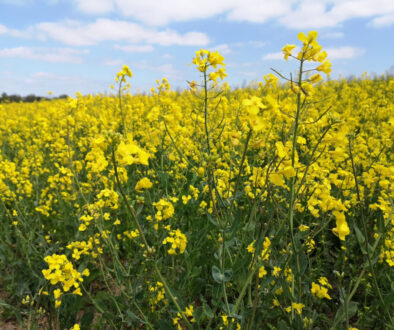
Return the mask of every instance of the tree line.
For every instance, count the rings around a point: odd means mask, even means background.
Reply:
[[[1,95],[0,99],[0,103],[18,103],[22,102],[29,103],[43,100],[58,99],[64,99],[68,97],[68,95],[64,94],[58,96],[49,98],[49,97],[38,96],[34,94],[31,94],[24,96],[19,95],[15,94],[8,95],[7,93],[3,92]]]

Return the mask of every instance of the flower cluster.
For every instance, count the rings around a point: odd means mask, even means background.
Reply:
[[[207,72],[210,67],[214,69],[214,71],[210,72],[208,75],[209,80],[215,83],[219,77],[222,81],[227,75],[225,71],[224,57],[216,51],[212,52],[208,50],[199,49],[201,50],[196,51],[196,55],[193,59],[192,63],[196,65],[199,71],[207,75]],[[218,66],[222,66],[219,69]]]
[[[56,285],[60,282],[61,288],[55,289],[53,293],[55,300],[55,308],[59,307],[61,303],[60,297],[62,296],[64,292],[69,292],[72,287],[75,287],[71,294],[78,295],[82,295],[80,287],[80,283],[84,281],[82,276],[89,276],[89,271],[90,270],[86,269],[81,273],[74,269],[73,264],[69,261],[65,255],[60,255],[54,254],[44,258],[50,268],[42,270],[42,272],[45,278],[50,281],[51,285]]]
[[[121,70],[121,71],[118,72],[115,79],[116,82],[126,82],[126,77],[127,77],[131,78],[133,75],[130,69],[127,65],[124,65]]]
[[[311,293],[313,295],[321,299],[325,298],[329,300],[331,300],[331,298],[329,294],[328,293],[328,289],[332,289],[332,287],[329,283],[326,277],[320,277],[319,280],[319,284],[312,282]]]
[[[189,320],[191,323],[195,323],[195,320],[193,315],[194,311],[194,309],[193,305],[190,305],[185,309],[184,314]],[[176,317],[174,318],[173,319],[173,325],[176,325],[178,330],[180,330],[184,329],[181,324],[182,315],[178,312]]]
[[[167,252],[171,255],[178,254],[183,254],[186,248],[187,243],[187,239],[185,235],[178,229],[174,230],[172,230],[168,233],[169,235],[164,239],[162,243],[163,245],[170,244],[170,247]]]

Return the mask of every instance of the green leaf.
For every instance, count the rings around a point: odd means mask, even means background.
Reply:
[[[204,302],[203,305],[203,312],[205,316],[209,319],[212,319],[214,316],[213,312],[209,305]]]
[[[94,316],[93,310],[92,308],[88,308],[84,313],[81,319],[81,327],[84,328],[89,328],[87,327],[91,326]]]
[[[132,325],[134,321],[138,321],[139,319],[139,321],[144,323],[139,317],[129,310],[127,310],[126,313],[126,321],[130,327]]]
[[[384,302],[386,307],[390,307],[392,304],[394,300],[394,292],[391,292],[384,297]]]
[[[220,227],[218,222],[208,213],[206,213],[208,219],[211,223],[217,227]]]
[[[233,271],[232,270],[232,269],[225,270],[223,274],[217,266],[213,266],[212,269],[212,275],[214,279],[217,283],[227,282],[231,279]]]
[[[308,259],[306,254],[304,253],[302,253],[300,257],[300,275],[303,275],[305,272],[307,268],[308,264]]]
[[[363,245],[364,241],[365,243],[365,238],[364,236],[356,224],[354,224],[355,234],[356,232],[356,238],[360,246],[360,248],[363,254],[365,255],[366,253],[366,251]]]
[[[336,325],[346,320],[344,319],[346,318],[344,305],[342,305],[338,308],[334,321],[334,325]],[[348,317],[349,319],[353,317],[356,313],[358,309],[357,303],[355,302],[350,302],[348,306]]]
[[[158,321],[158,329],[161,330],[173,330],[173,328],[171,324],[166,320],[161,319],[159,320]]]

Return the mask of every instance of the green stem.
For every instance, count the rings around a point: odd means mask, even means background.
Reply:
[[[153,252],[152,251],[148,244],[145,236],[142,230],[142,228],[135,213],[133,209],[129,203],[121,185],[118,174],[115,156],[114,148],[112,148],[112,158],[114,169],[116,181],[124,201],[130,214],[134,220],[137,227],[139,231],[144,243],[144,247],[148,256]],[[178,311],[187,325],[189,329],[193,328],[189,321],[180,307],[177,300],[172,293],[171,290],[156,264],[153,265],[157,274],[164,286],[171,299],[175,305]]]
[[[246,140],[242,157],[239,168],[237,178],[235,183],[234,192],[234,197],[236,197],[236,194],[238,190],[239,185],[243,170],[243,166],[245,161],[249,142],[252,135],[252,129],[250,129],[247,136]],[[235,199],[234,200],[235,202]],[[233,204],[234,206],[234,203]]]
[[[114,169],[115,176],[118,188],[120,192],[128,210],[130,215],[131,215],[138,229],[148,253],[148,256],[151,252],[151,249],[150,249],[143,231],[138,219],[133,209],[129,203],[127,198],[123,190],[122,186],[120,182],[119,176],[116,163],[115,154],[114,148],[112,148],[112,158]]]
[[[210,138],[208,126],[208,96],[207,79],[207,75],[206,71],[207,67],[206,68],[204,71],[204,123],[206,136],[207,150],[209,155],[211,154],[210,143]]]
[[[187,325],[189,329],[193,329],[193,327],[185,315],[177,301],[177,298],[173,295],[171,290],[156,264],[155,262],[154,267],[156,272],[164,286],[166,291],[170,297],[172,301],[175,305],[178,311],[181,315],[183,319]]]
[[[294,256],[296,258],[297,276],[299,283],[299,289],[301,285],[300,272],[300,262],[296,245],[295,246],[294,229],[294,210],[295,190],[296,176],[291,178],[291,188],[289,210],[289,222],[291,239]],[[301,103],[301,91],[299,91],[297,95],[297,108],[294,127],[293,137],[292,142],[292,147],[291,162],[293,169],[295,164],[295,157],[299,120],[300,115],[302,106]],[[299,74],[298,81],[298,86],[301,87],[302,81],[303,57],[300,62]],[[301,290],[298,291],[299,295],[301,296]]]
[[[354,162],[354,158],[352,153],[352,149],[350,139],[349,140],[349,152],[351,160],[353,174],[355,182],[356,189],[357,195],[357,199],[361,215],[365,246],[366,254],[368,263],[376,291],[377,291],[380,302],[383,309],[387,314],[391,324],[394,328],[394,323],[390,313],[387,309],[380,289],[377,282],[376,275],[372,262],[370,253],[369,244],[369,236],[366,224],[365,216],[364,212],[364,208],[361,202],[361,198],[360,194],[359,185],[356,173]]]
[[[122,81],[123,77],[120,77],[119,87],[118,91],[119,107],[121,115],[122,125],[121,130],[120,130],[123,135],[125,132],[125,122],[123,110],[122,103],[122,95],[121,91]]]

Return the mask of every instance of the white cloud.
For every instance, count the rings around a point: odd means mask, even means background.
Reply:
[[[3,34],[5,34],[20,38],[28,37],[27,36],[27,31],[22,32],[18,30],[14,29],[11,29],[1,24],[0,25],[0,35]]]
[[[83,12],[91,14],[102,14],[115,11],[122,16],[131,17],[147,24],[155,26],[165,25],[175,22],[188,21],[198,19],[207,19],[221,14],[229,21],[244,21],[256,23],[261,23],[275,19],[287,27],[298,29],[330,27],[335,27],[352,18],[373,18],[373,25],[378,26],[392,24],[394,11],[394,0],[388,0],[270,0],[212,0],[168,0],[161,2],[154,0],[75,0],[79,9]]]
[[[174,58],[174,55],[166,53],[167,54],[163,54],[162,57],[165,59],[170,59]]]
[[[3,34],[7,33],[8,32],[8,28],[5,26],[1,24],[0,25],[0,35]]]
[[[102,64],[106,66],[119,66],[119,67],[125,64],[125,61],[120,59],[113,59],[111,60],[104,60]]]
[[[78,76],[68,75],[61,75],[49,72],[37,72],[28,76],[27,79],[29,79],[32,81],[38,82],[40,80],[48,80],[67,81],[75,81],[77,80],[82,81],[85,79]]]
[[[104,14],[110,12],[114,9],[114,4],[112,0],[78,0],[76,1],[78,9],[83,12],[90,14]]]
[[[299,29],[333,27],[337,26],[348,20],[356,18],[368,18],[379,17],[394,13],[394,1],[390,0],[322,0],[318,1],[312,0],[302,0],[291,12],[284,16],[280,17],[279,21],[287,27]]]
[[[231,50],[228,44],[221,44],[219,45],[218,45],[211,47],[210,48],[211,51],[217,51],[221,54],[227,54],[231,53]]]
[[[155,72],[167,78],[179,78],[180,74],[179,70],[175,69],[173,65],[169,63],[160,65],[152,65],[145,61],[141,61],[134,64],[134,67],[139,69],[144,70]]]
[[[280,60],[284,58],[283,52],[276,52],[272,53],[269,53],[263,56],[262,59],[265,60]]]
[[[256,48],[260,48],[266,46],[266,42],[256,41],[250,41],[247,43]]]
[[[327,53],[327,57],[329,60],[344,59],[349,59],[357,57],[363,55],[365,52],[365,50],[360,48],[345,46],[341,47],[335,48],[326,48],[325,50]]]
[[[119,44],[115,45],[114,44],[114,48],[128,53],[139,53],[152,52],[154,49],[155,48],[151,45],[117,45]]]
[[[231,8],[231,3],[237,2],[234,0],[227,0],[229,1],[219,0],[212,1],[204,0],[197,1],[183,0],[167,0],[159,3],[157,0],[113,0],[118,12],[127,17],[132,17],[142,22],[152,25],[166,25],[172,22],[188,21],[188,20],[209,18]]]
[[[324,39],[339,39],[344,37],[346,35],[342,32],[328,32],[324,33],[320,36]]]
[[[4,33],[23,38],[36,38],[43,41],[50,39],[72,46],[87,46],[96,45],[102,42],[110,41],[119,42],[140,43],[155,44],[165,46],[177,45],[192,46],[206,46],[210,41],[206,34],[199,32],[189,32],[181,34],[176,31],[169,29],[159,31],[151,28],[146,28],[138,24],[122,20],[115,20],[100,18],[91,23],[83,23],[78,21],[68,20],[60,22],[44,22],[28,27],[25,31],[11,30],[1,25],[0,30]]]
[[[376,18],[372,20],[371,25],[377,27],[382,27],[389,26],[394,24],[394,13],[392,14],[384,15]]]
[[[292,0],[245,0],[243,1],[234,1],[227,15],[227,19],[231,21],[244,21],[256,23],[261,23],[265,22],[270,19],[275,18],[282,16],[291,11],[291,6]]]
[[[0,58],[14,58],[36,60],[55,63],[81,63],[83,59],[82,55],[89,53],[85,50],[77,50],[69,48],[56,48],[52,49],[48,48],[28,47],[16,47],[14,48],[6,48],[0,50]]]
[[[237,73],[239,74],[239,75],[250,78],[252,77],[255,78],[259,75],[255,74],[257,73],[253,71],[242,71]]]

